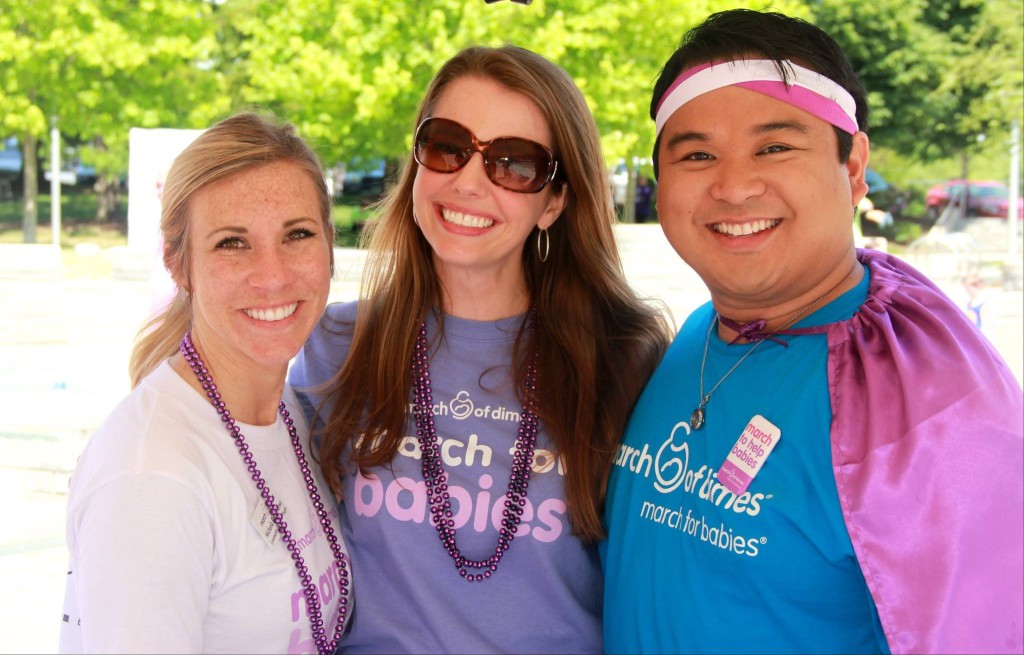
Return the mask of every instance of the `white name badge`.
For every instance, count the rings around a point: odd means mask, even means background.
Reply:
[[[251,523],[270,547],[274,546],[280,537],[280,533],[262,497],[257,499],[257,501],[250,518]],[[287,510],[283,502],[278,502],[282,518],[286,517]]]
[[[718,471],[718,481],[738,496],[746,491],[781,438],[781,430],[760,415],[755,415],[748,423]]]

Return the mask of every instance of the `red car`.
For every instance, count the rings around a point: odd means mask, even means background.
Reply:
[[[993,181],[973,180],[968,182],[968,216],[989,217],[1007,217],[1009,205],[1009,192],[1007,186],[1001,182]],[[926,209],[929,219],[936,220],[952,199],[961,197],[964,191],[964,180],[951,180],[935,185],[927,191],[925,201]],[[1024,219],[1024,198],[1019,200],[1018,217]]]

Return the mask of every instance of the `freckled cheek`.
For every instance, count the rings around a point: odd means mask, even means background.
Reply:
[[[323,251],[319,256],[313,255],[299,258],[294,269],[296,276],[312,291],[325,296],[329,293],[331,277],[329,255]]]
[[[192,294],[195,298],[207,299],[228,299],[237,294],[236,289],[244,280],[236,267],[226,266],[198,266],[191,271]]]

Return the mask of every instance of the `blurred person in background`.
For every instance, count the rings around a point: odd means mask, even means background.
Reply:
[[[649,178],[644,175],[640,175],[637,180],[635,203],[635,221],[638,223],[645,223],[650,219],[651,215],[654,189]]]

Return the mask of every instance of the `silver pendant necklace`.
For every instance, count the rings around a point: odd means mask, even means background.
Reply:
[[[700,430],[706,422],[706,406],[712,395],[727,378],[765,341],[771,336],[779,333],[787,329],[807,314],[823,300],[833,289],[830,289],[797,312],[793,317],[780,327],[773,331],[764,334],[715,384],[705,395],[704,390],[704,375],[711,334],[720,321],[717,311],[707,331],[701,366],[699,382],[700,396],[699,403],[690,415],[689,424],[692,430]]]

